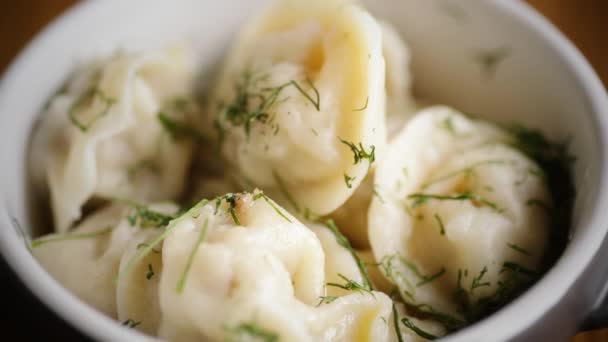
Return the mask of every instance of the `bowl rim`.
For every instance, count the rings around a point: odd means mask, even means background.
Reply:
[[[568,292],[572,290],[576,282],[587,270],[603,245],[607,245],[606,229],[601,223],[608,221],[608,213],[603,213],[601,208],[608,208],[608,176],[600,176],[601,181],[596,188],[594,205],[583,224],[589,225],[587,233],[578,237],[577,243],[568,247],[558,262],[529,290],[498,312],[467,328],[446,337],[450,341],[484,340],[489,336],[501,340],[513,338],[538,322],[548,310],[555,308]],[[99,340],[112,340],[147,341],[154,338],[134,330],[119,326],[116,321],[104,315],[80,300],[51,277],[25,249],[18,245],[22,243],[17,235],[12,233],[6,199],[0,199],[0,252],[9,266],[29,291],[64,321],[89,337]],[[577,48],[547,20],[526,3],[519,1],[487,1],[482,5],[493,7],[496,11],[513,18],[533,33],[541,36],[547,45],[562,62],[587,97],[587,104],[598,140],[600,155],[598,159],[599,175],[603,175],[608,168],[608,114],[608,97],[604,87],[592,68]],[[12,61],[0,79],[0,103],[10,87],[10,81],[19,77],[22,69],[36,60],[44,51],[43,47],[58,36],[61,31],[73,26],[77,18],[104,6],[112,6],[113,2],[89,1],[75,4],[44,27]],[[552,296],[543,296],[549,289]]]

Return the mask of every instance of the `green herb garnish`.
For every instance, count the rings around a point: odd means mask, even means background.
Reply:
[[[420,328],[415,325],[409,318],[405,317],[401,319],[401,321],[404,325],[415,333],[419,336],[428,340],[435,340],[439,338],[439,337],[427,332]]]
[[[352,188],[352,182],[355,178],[356,177],[352,177],[346,174],[344,174],[344,180],[348,189]]]
[[[269,205],[274,209],[276,213],[288,222],[292,222],[280,209],[275,203],[266,196],[263,192],[260,192],[255,195],[254,194],[253,200],[255,201],[261,198]]]
[[[412,208],[416,208],[424,204],[430,200],[439,200],[464,201],[468,200],[476,207],[482,206],[486,206],[491,208],[498,212],[502,212],[503,210],[499,208],[496,204],[486,199],[482,196],[469,192],[463,192],[452,195],[440,195],[420,193],[416,193],[408,195],[408,199],[413,200]]]
[[[68,110],[68,115],[71,122],[83,132],[85,132],[98,120],[107,115],[110,109],[117,101],[117,100],[106,95],[104,92],[97,88],[91,88],[78,97]],[[96,99],[97,98],[103,102],[104,106],[100,113],[96,115],[88,122],[81,122],[76,116],[76,111],[85,105],[90,104]]]
[[[512,249],[522,254],[529,256],[531,255],[530,252],[529,252],[523,248],[515,244],[509,243],[507,243],[507,246]]]
[[[151,264],[148,264],[148,270],[146,275],[146,279],[149,280],[153,277],[155,273],[154,272]]]
[[[341,233],[333,220],[329,219],[326,223],[326,227],[332,232],[335,237],[337,243],[349,252],[355,261],[360,272],[363,280],[363,286],[369,291],[374,290],[370,279],[369,274],[365,265],[356,253],[350,243],[348,239]]]
[[[176,289],[177,293],[182,293],[184,289],[186,281],[193,263],[195,255],[199,248],[199,247],[204,240],[207,232],[208,226],[208,218],[206,218],[203,227],[199,233],[198,237],[192,250],[187,259],[186,265],[180,278],[177,285]]]
[[[122,321],[122,325],[127,327],[130,328],[134,328],[141,324],[141,321],[135,321],[131,319],[128,319],[123,322]]]
[[[375,160],[375,146],[373,145],[370,146],[370,150],[368,153],[360,142],[358,146],[351,142],[349,142],[341,138],[337,138],[341,141],[340,142],[348,146],[351,150],[353,154],[354,158],[354,164],[359,164],[362,160],[367,159],[370,166]]]
[[[253,322],[244,322],[234,327],[229,328],[225,328],[232,336],[227,340],[236,342],[251,339],[260,340],[266,342],[279,342],[279,336],[275,333],[264,329]]]
[[[357,282],[348,278],[341,274],[337,275],[346,282],[345,284],[341,284],[330,282],[326,283],[327,286],[335,287],[343,289],[349,291],[361,291],[369,293],[373,295],[373,294],[369,288],[365,285],[360,284]]]
[[[93,238],[101,236],[109,233],[115,228],[111,227],[106,228],[98,231],[86,233],[75,233],[57,234],[47,237],[43,237],[39,239],[35,239],[31,241],[31,247],[35,248],[47,243],[57,242],[64,241],[77,240]]]
[[[440,229],[440,233],[441,235],[445,235],[445,227],[443,222],[441,218],[438,214],[434,214],[434,217],[438,224]]]

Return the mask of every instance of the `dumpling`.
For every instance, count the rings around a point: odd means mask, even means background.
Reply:
[[[33,145],[31,162],[39,184],[48,184],[55,228],[59,232],[65,232],[81,215],[83,205],[93,199],[105,199],[120,197],[148,201],[172,200],[181,195],[193,148],[192,139],[182,139],[197,132],[187,124],[197,110],[190,94],[193,72],[193,66],[187,49],[182,45],[154,52],[144,53],[117,53],[113,56],[91,64],[76,73],[61,92],[52,99],[39,127]]]
[[[313,233],[262,193],[229,194],[212,202],[203,201],[171,224],[163,244],[162,256],[163,272],[161,276],[159,292],[162,315],[159,337],[166,339],[184,341],[205,339],[222,340],[229,338],[232,330],[244,324],[254,324],[262,329],[270,330],[285,340],[295,341],[306,340],[309,333],[305,322],[311,318],[311,313],[307,306],[315,305],[323,294],[324,284],[324,255],[319,241]]]
[[[538,165],[512,146],[513,137],[494,125],[470,119],[455,111],[445,107],[433,107],[416,115],[390,145],[386,157],[378,165],[375,176],[375,188],[382,198],[373,197],[369,213],[370,240],[374,255],[387,279],[399,288],[401,296],[405,302],[434,317],[443,317],[447,328],[457,328],[516,292],[520,285],[531,280],[541,265],[548,235],[548,208],[552,206],[546,182]],[[445,317],[452,317],[447,323]]]
[[[263,189],[296,214],[306,211],[321,215],[328,214],[347,200],[365,177],[377,151],[385,147],[385,115],[384,64],[380,26],[370,15],[352,1],[343,0],[315,1],[276,1],[246,26],[229,55],[211,101],[208,120],[215,126],[223,155],[247,182]]]
[[[121,295],[119,290],[119,304],[117,310],[117,291],[115,282],[124,253],[130,247],[135,236],[139,240],[139,234],[150,234],[155,232],[144,232],[144,227],[148,230],[156,230],[152,227],[148,228],[147,221],[138,219],[132,207],[124,204],[113,204],[94,213],[77,226],[72,232],[65,234],[49,234],[33,241],[31,250],[34,256],[47,271],[60,283],[81,299],[107,315],[114,318],[121,317]],[[149,207],[160,213],[172,214],[176,212],[177,207],[172,204],[160,204]],[[145,272],[138,275],[145,279]]]

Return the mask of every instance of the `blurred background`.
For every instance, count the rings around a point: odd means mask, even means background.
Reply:
[[[608,87],[608,0],[528,0],[527,2],[552,21],[583,53],[591,63],[602,79],[604,85]],[[85,340],[82,336],[72,331],[63,323],[55,318],[25,291],[18,284],[9,282],[2,283],[2,292],[7,299],[0,307],[0,325],[4,330],[3,336],[11,336],[20,341],[45,340]],[[0,52],[0,73],[3,73],[10,62],[29,40],[51,20],[77,1],[73,0],[21,0],[19,1],[5,1],[0,6],[0,41],[2,45]],[[608,329],[582,333],[572,338],[572,342],[585,342],[608,341]],[[10,271],[0,259],[0,273],[3,279],[7,279]]]

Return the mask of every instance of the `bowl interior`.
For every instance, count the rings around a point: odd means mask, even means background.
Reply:
[[[435,103],[444,103],[476,116],[506,123],[516,122],[541,129],[553,139],[571,138],[571,151],[577,158],[574,172],[577,195],[573,221],[571,250],[585,236],[593,235],[601,241],[605,230],[598,231],[592,223],[604,183],[601,178],[605,158],[602,146],[605,124],[598,121],[600,116],[591,100],[588,87],[581,81],[583,77],[571,60],[582,61],[551,29],[543,29],[545,24],[519,4],[501,5],[496,2],[467,2],[416,0],[371,0],[364,1],[372,13],[394,25],[412,48],[415,93]],[[28,47],[6,74],[0,87],[0,161],[2,166],[0,247],[8,261],[39,296],[46,297],[51,289],[58,298],[56,302],[46,301],[49,305],[76,305],[68,309],[56,309],[66,318],[92,335],[103,339],[125,333],[120,327],[108,324],[105,332],[91,323],[87,329],[75,316],[88,310],[55,284],[49,289],[32,283],[49,284],[53,282],[35,262],[20,241],[20,231],[30,234],[33,221],[27,205],[32,196],[27,190],[26,153],[32,127],[48,99],[60,86],[76,63],[94,56],[110,54],[118,48],[130,50],[161,46],[168,42],[185,39],[192,42],[199,52],[202,71],[213,69],[244,20],[265,1],[209,1],[185,0],[173,2],[138,0],[93,2],[81,4],[51,26]],[[469,339],[477,326],[458,334],[457,338]],[[585,262],[582,258],[577,265],[580,269],[571,271],[580,273]],[[100,315],[91,311],[89,317],[102,320]],[[513,305],[522,307],[526,304],[519,300]]]

